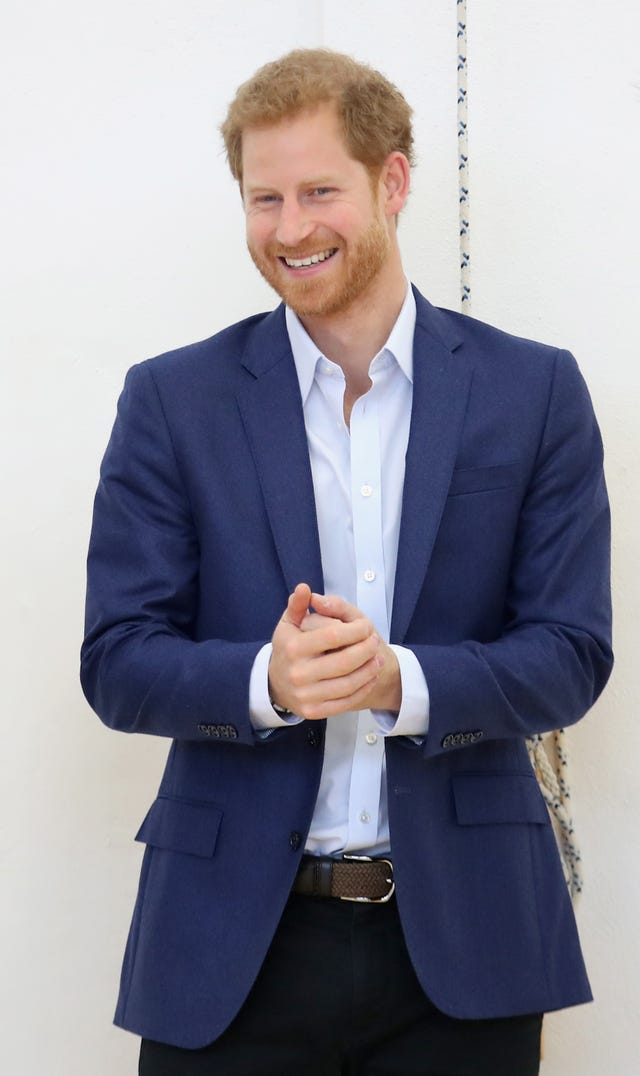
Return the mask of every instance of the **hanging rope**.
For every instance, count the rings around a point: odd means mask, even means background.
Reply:
[[[561,729],[548,736],[536,735],[527,741],[530,758],[553,823],[566,879],[573,899],[577,898],[583,887],[582,863],[570,809],[570,790],[568,780],[568,761],[565,730]],[[457,128],[458,132],[460,290],[461,311],[469,314],[471,303],[468,124],[467,111],[467,0],[457,0]]]
[[[457,64],[458,79],[457,112],[459,171],[459,235],[461,310],[469,314],[471,297],[470,278],[469,219],[468,145],[467,118],[467,47],[466,24],[466,0],[457,0],[458,21],[457,26],[458,57]]]

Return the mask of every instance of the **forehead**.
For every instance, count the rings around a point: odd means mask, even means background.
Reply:
[[[277,177],[293,179],[297,174],[301,179],[364,167],[350,156],[345,141],[340,120],[333,105],[323,104],[268,125],[248,128],[242,134],[242,152],[243,186],[274,182]]]

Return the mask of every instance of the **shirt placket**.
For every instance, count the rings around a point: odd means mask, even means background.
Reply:
[[[383,639],[388,639],[388,623],[383,545],[380,438],[377,396],[374,384],[367,394],[356,401],[352,411],[350,425],[350,458],[351,500],[356,580],[356,605],[372,622]],[[370,710],[362,710],[358,716],[349,797],[348,839],[345,851],[365,848],[376,844],[384,753],[384,738],[378,730]]]

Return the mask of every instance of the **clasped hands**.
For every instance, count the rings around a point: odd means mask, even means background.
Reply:
[[[402,694],[399,664],[395,653],[379,636],[370,620],[358,609],[340,597],[314,594],[306,583],[297,585],[273,634],[269,674],[270,697],[279,705],[307,720],[318,720],[350,711],[370,708],[399,712]]]

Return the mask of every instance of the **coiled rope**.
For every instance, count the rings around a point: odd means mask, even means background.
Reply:
[[[570,788],[568,778],[568,760],[565,729],[560,729],[545,737],[537,735],[527,740],[529,756],[552,820],[567,884],[574,901],[583,888],[582,862],[570,808]],[[467,50],[467,0],[457,0],[457,111],[459,194],[460,303],[462,312],[469,314],[471,306],[469,174],[468,131]]]
[[[559,729],[545,737],[538,734],[527,741],[530,758],[552,819],[566,880],[572,897],[575,901],[583,888],[582,862],[570,808],[570,789],[568,781],[568,756],[566,748],[566,734],[564,729]]]

